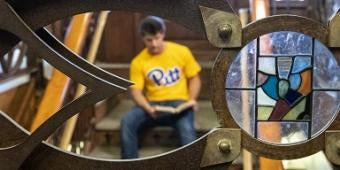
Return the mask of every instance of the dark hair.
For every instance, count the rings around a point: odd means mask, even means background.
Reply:
[[[165,23],[164,22],[162,18],[154,16],[148,16],[141,22],[140,26],[140,30],[139,30],[141,35],[143,36],[147,34],[154,35],[158,33],[164,33],[166,29]]]

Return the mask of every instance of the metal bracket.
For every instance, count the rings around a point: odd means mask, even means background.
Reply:
[[[238,16],[232,13],[218,10],[202,6],[200,6],[201,13],[204,23],[207,37],[210,43],[216,47],[220,48],[237,47],[241,47],[242,41],[242,26]]]
[[[340,30],[339,32],[340,26],[340,10],[331,18],[328,27],[329,25],[329,29],[328,46],[331,47],[340,47],[340,38],[339,40],[340,34]]]
[[[334,130],[330,131],[326,131],[325,134],[325,151],[326,155],[328,158],[333,164],[340,165],[340,131],[338,130]]]
[[[241,147],[241,130],[239,129],[220,128],[216,130],[212,133],[208,135],[207,140],[207,141],[201,162],[200,167],[206,167],[231,162],[237,158],[240,153]]]

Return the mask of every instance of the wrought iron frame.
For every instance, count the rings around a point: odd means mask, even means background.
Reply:
[[[64,106],[35,131],[31,134],[22,128],[2,112],[0,116],[0,165],[2,169],[152,169],[225,169],[239,155],[241,146],[247,148],[256,153],[274,158],[283,158],[288,159],[307,155],[324,148],[324,139],[322,135],[306,143],[310,151],[306,151],[306,147],[298,146],[281,147],[264,144],[251,138],[241,131],[228,113],[224,97],[224,87],[225,75],[230,64],[243,45],[263,34],[280,30],[290,30],[304,33],[318,39],[323,43],[327,43],[329,33],[338,34],[334,29],[338,28],[339,22],[335,22],[335,27],[330,30],[313,21],[304,18],[293,16],[283,16],[271,17],[251,24],[243,29],[237,16],[232,13],[231,7],[222,0],[168,0],[161,3],[157,0],[145,0],[138,2],[131,0],[61,0],[57,1],[47,0],[0,0],[0,29],[1,35],[5,35],[0,42],[0,55],[5,53],[21,40],[28,44],[30,55],[40,56],[74,80],[86,86],[88,90],[84,95]],[[167,153],[157,156],[142,159],[130,160],[106,160],[86,157],[65,152],[44,142],[46,138],[68,119],[86,107],[94,104],[101,100],[126,90],[131,83],[127,80],[106,72],[90,64],[69,50],[42,27],[58,20],[81,13],[100,10],[126,10],[161,16],[174,21],[206,37],[216,47],[223,48],[218,56],[212,72],[212,100],[214,109],[219,117],[220,123],[223,128],[215,129],[199,139],[188,145]],[[338,50],[337,57],[338,63],[340,59],[338,40],[335,39],[334,50]],[[271,24],[267,27],[262,27],[262,24]],[[283,151],[283,157],[276,153]],[[339,116],[333,125],[338,121]]]
[[[226,105],[226,100],[225,95],[220,95],[225,93],[225,87],[226,75],[229,69],[230,65],[242,48],[253,40],[263,35],[274,32],[281,31],[290,31],[299,32],[310,36],[318,40],[329,47],[331,46],[331,40],[335,38],[329,36],[331,35],[328,33],[334,31],[335,25],[330,29],[317,22],[307,18],[291,15],[278,15],[276,16],[268,17],[250,24],[243,29],[242,47],[234,49],[223,49],[218,56],[215,63],[212,74],[212,87],[211,91],[212,95],[212,100],[214,109],[217,113],[223,127],[239,128],[228,109]],[[275,145],[263,142],[254,138],[242,130],[242,147],[247,149],[253,153],[273,159],[292,159],[307,156],[322,150],[325,149],[325,131],[318,136],[302,143],[291,145]],[[327,130],[336,130],[340,120],[339,110],[336,118]],[[340,62],[339,48],[340,46],[333,46],[330,50],[332,51],[338,63]],[[340,25],[337,22],[337,29]]]
[[[137,3],[131,0],[122,1],[114,0],[63,0],[59,1],[43,0],[31,0],[27,1],[15,0],[4,1],[0,0],[0,32],[6,37],[0,42],[1,54],[6,53],[10,48],[21,40],[29,45],[30,54],[41,57],[77,82],[85,85],[88,89],[84,95],[67,104],[57,112],[35,131],[31,135],[3,113],[0,118],[2,130],[1,135],[0,164],[3,169],[110,169],[190,169],[198,169],[202,167],[219,168],[224,168],[229,165],[231,161],[237,157],[240,151],[240,130],[230,129],[216,129],[189,145],[159,156],[142,159],[130,160],[106,160],[86,157],[65,152],[42,141],[52,133],[68,119],[86,107],[94,104],[110,96],[115,95],[126,90],[131,83],[127,80],[106,72],[90,64],[69,50],[47,31],[42,27],[60,19],[89,11],[108,10],[127,10],[162,16],[185,26],[203,35],[205,34],[205,28],[201,20],[199,5],[201,5],[230,12],[230,8],[223,0],[203,0],[167,1],[160,3],[156,0],[145,0],[141,3]],[[212,149],[204,150],[207,144]],[[204,160],[200,165],[203,153],[205,155]],[[237,139],[229,143],[224,142],[233,139]],[[219,144],[215,140],[223,139]]]

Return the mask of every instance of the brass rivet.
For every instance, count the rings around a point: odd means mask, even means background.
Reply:
[[[218,147],[221,152],[225,153],[229,153],[231,149],[231,141],[228,139],[221,139],[218,143]]]
[[[223,25],[219,25],[218,29],[218,33],[221,39],[222,38],[224,40],[230,39],[229,38],[232,32],[232,28],[231,25],[227,24],[221,24]]]

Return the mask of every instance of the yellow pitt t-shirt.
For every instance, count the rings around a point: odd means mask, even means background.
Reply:
[[[197,62],[188,48],[182,45],[177,44],[172,42],[166,42],[165,49],[161,54],[157,55],[150,55],[146,48],[140,52],[133,60],[130,67],[130,80],[136,83],[130,88],[137,89],[144,89],[146,97],[149,101],[181,100],[189,100],[189,94],[188,90],[187,79],[196,75],[200,72],[201,68]]]

